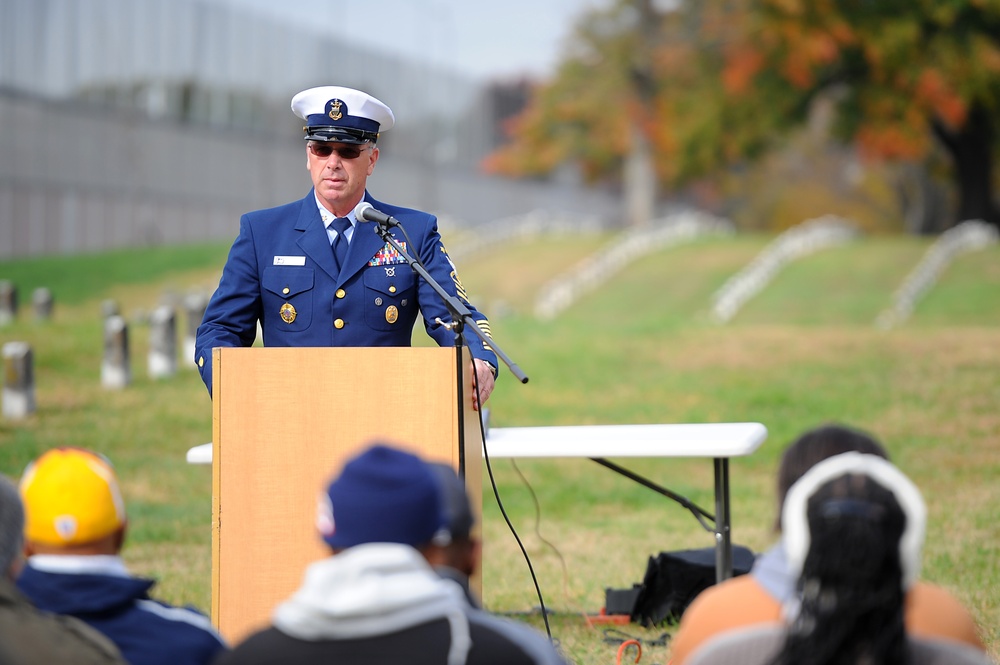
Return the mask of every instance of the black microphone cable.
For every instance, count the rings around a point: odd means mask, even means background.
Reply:
[[[507,513],[501,500],[494,476],[486,442],[486,434],[481,413],[483,405],[480,401],[479,406],[480,411],[479,426],[483,443],[483,455],[490,480],[491,487],[499,509],[525,560],[540,604],[541,614],[549,640],[554,642],[542,593],[529,555]],[[478,372],[473,371],[473,387],[478,397],[479,394]]]

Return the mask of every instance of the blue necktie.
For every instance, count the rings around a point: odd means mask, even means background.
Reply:
[[[349,242],[345,234],[346,230],[351,227],[351,221],[347,218],[335,218],[331,223],[331,227],[337,231],[337,235],[332,244],[333,251],[338,270],[343,267],[348,249]]]

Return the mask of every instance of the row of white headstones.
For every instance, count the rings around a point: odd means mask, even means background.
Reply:
[[[543,286],[534,306],[535,317],[545,320],[554,319],[584,295],[597,289],[639,257],[709,236],[732,235],[737,231],[731,221],[693,210],[671,214],[644,227],[626,231]],[[730,321],[751,298],[762,291],[789,263],[820,251],[856,240],[859,234],[855,223],[841,217],[827,215],[807,220],[779,234],[741,270],[724,283],[711,297],[711,317],[720,324]],[[949,229],[939,236],[893,294],[892,303],[876,318],[875,325],[883,329],[891,328],[907,319],[922,296],[927,293],[954,259],[962,254],[983,249],[998,242],[998,228],[979,220],[967,220]],[[504,243],[547,235],[600,233],[605,229],[597,218],[576,218],[537,211],[526,215],[495,222],[456,249],[453,256],[468,255]]]

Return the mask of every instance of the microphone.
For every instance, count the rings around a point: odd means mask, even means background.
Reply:
[[[374,208],[371,203],[365,201],[361,201],[354,210],[355,216],[359,221],[374,222],[388,228],[401,226],[399,222],[393,217]]]

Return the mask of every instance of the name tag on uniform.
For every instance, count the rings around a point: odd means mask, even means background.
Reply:
[[[273,265],[300,266],[305,266],[305,256],[274,256]]]

